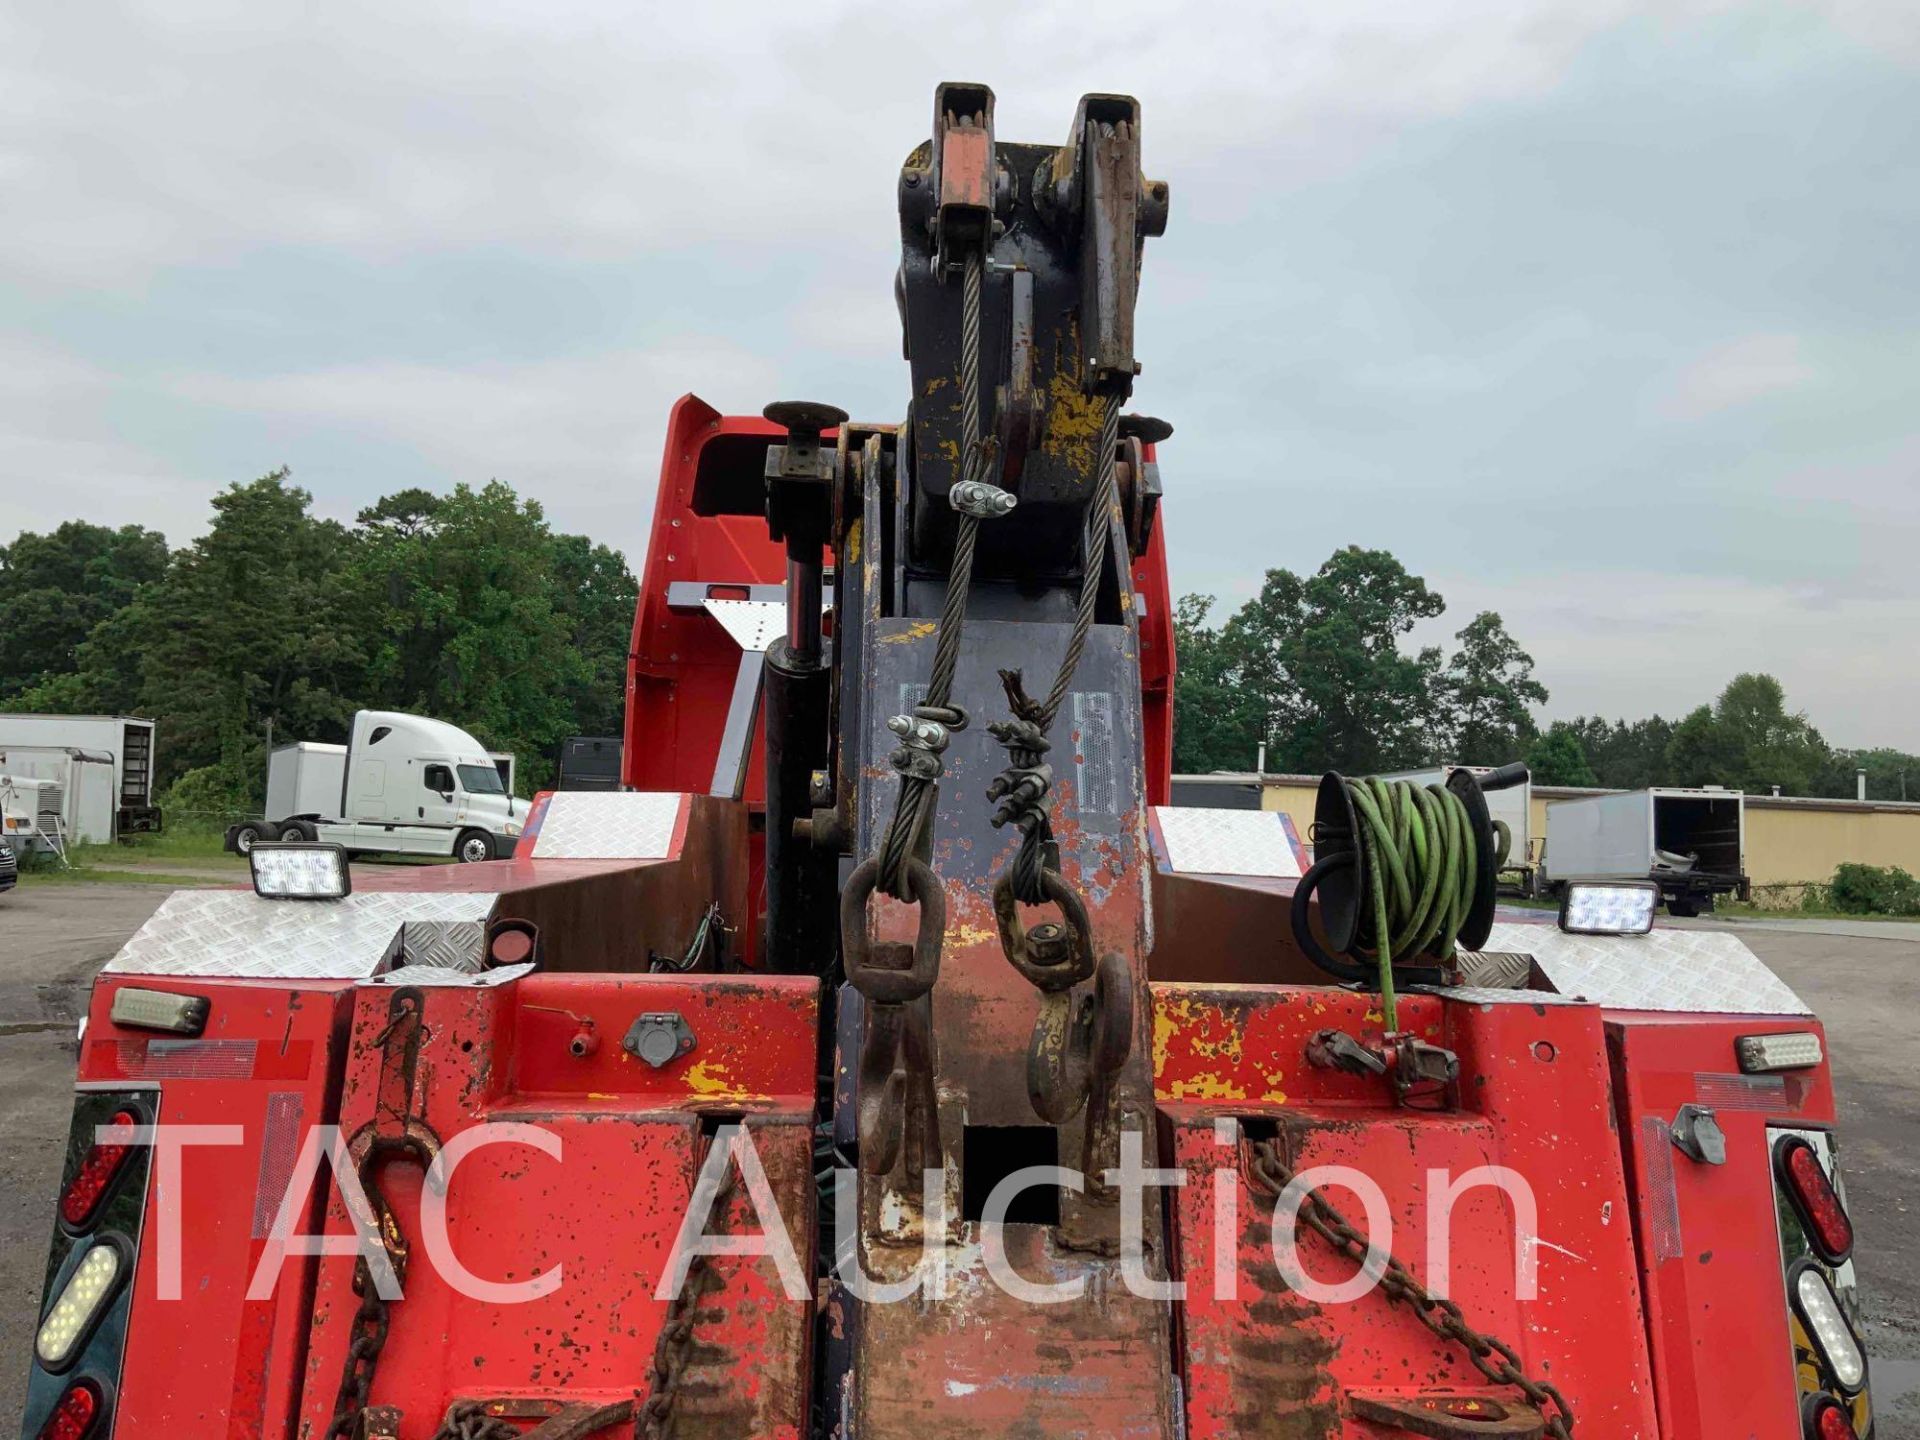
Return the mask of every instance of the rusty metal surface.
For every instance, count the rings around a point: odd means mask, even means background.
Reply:
[[[879,1373],[855,1387],[854,1434],[875,1439],[936,1436],[951,1440],[1033,1436],[1056,1440],[1148,1440],[1173,1434],[1166,1310],[1130,1297],[1119,1282],[1118,1266],[1063,1249],[1044,1226],[1008,1225],[1007,1258],[1018,1274],[1038,1284],[1060,1283],[1094,1272],[1106,1303],[1033,1306],[1008,1295],[986,1273],[977,1243],[952,1249],[951,1299],[930,1305],[907,1303],[865,1307],[861,1318],[862,1360]]]
[[[496,917],[526,920],[538,927],[544,966],[550,972],[647,972],[655,955],[681,959],[715,901],[738,946],[745,943],[749,903],[750,843],[746,810],[736,803],[698,795],[688,797],[672,860],[649,862],[515,861],[513,866],[528,872],[528,883],[503,892]]]
[[[1189,1435],[1195,1439],[1374,1435],[1353,1416],[1353,1396],[1390,1400],[1437,1389],[1512,1403],[1515,1391],[1492,1386],[1408,1313],[1377,1292],[1346,1304],[1313,1305],[1285,1289],[1272,1258],[1270,1220],[1247,1174],[1249,1137],[1275,1134],[1287,1145],[1294,1167],[1345,1164],[1373,1179],[1390,1204],[1392,1247],[1422,1278],[1428,1276],[1426,1171],[1438,1166],[1457,1176],[1478,1165],[1510,1166],[1531,1186],[1538,1206],[1538,1295],[1529,1301],[1517,1293],[1516,1212],[1490,1187],[1464,1191],[1453,1212],[1452,1293],[1475,1325],[1515,1343],[1525,1369],[1562,1389],[1579,1415],[1581,1435],[1656,1435],[1652,1385],[1632,1267],[1633,1223],[1612,1117],[1608,1060],[1599,1010],[1585,1005],[1457,1005],[1426,995],[1406,997],[1402,1016],[1423,1038],[1456,1050],[1462,1067],[1458,1101],[1435,1112],[1394,1107],[1389,1080],[1312,1067],[1304,1054],[1315,1032],[1332,1027],[1377,1042],[1380,1021],[1371,996],[1331,990],[1155,984],[1155,1070],[1167,1143],[1188,1180],[1172,1201],[1179,1271],[1190,1283],[1181,1326]],[[1355,1271],[1307,1236],[1300,1244],[1301,1265],[1312,1278],[1333,1285]],[[1234,1196],[1231,1251],[1215,1253],[1217,1191]],[[1216,1264],[1238,1277],[1238,1297],[1220,1298]],[[1335,1184],[1328,1197],[1350,1214],[1360,1211],[1357,1199]],[[1215,1128],[1224,1119],[1234,1122],[1224,1145]]]
[[[484,1280],[505,1284],[563,1266],[562,1283],[549,1294],[516,1305],[474,1304],[416,1253],[370,1390],[373,1403],[399,1409],[405,1435],[426,1434],[454,1402],[483,1396],[526,1403],[611,1404],[639,1399],[668,1303],[654,1298],[706,1145],[704,1115],[750,1114],[749,1131],[803,1267],[812,1264],[811,1124],[815,986],[803,980],[546,975],[499,987],[422,990],[418,1046],[409,1077],[396,1082],[381,1045],[397,994],[368,986],[357,995],[340,1120],[344,1130],[383,1133],[403,1106],[447,1145],[477,1123],[513,1121],[537,1125],[562,1141],[558,1160],[520,1143],[483,1146],[465,1158],[447,1191],[452,1252]],[[695,1307],[696,1339],[681,1381],[674,1434],[681,1437],[800,1436],[805,1421],[812,1297],[788,1298],[771,1259],[728,1255],[711,1262],[718,1282]],[[331,1410],[355,1300],[349,1259],[320,1260],[298,1436],[318,1440]],[[619,1030],[643,1009],[684,1012],[700,1041],[691,1053],[656,1071],[618,1047]],[[422,1174],[415,1164],[388,1164],[379,1180],[403,1234],[419,1236]],[[737,1191],[710,1229],[745,1234],[759,1229],[749,1195]],[[567,1044],[584,1022],[612,1037],[582,1057]],[[347,1218],[336,1193],[327,1204],[327,1230],[344,1234]]]
[[[1151,976],[1155,981],[1309,986],[1326,983],[1328,977],[1297,947],[1288,920],[1292,882],[1266,878],[1179,874],[1157,864],[1151,874],[1152,909],[1155,921],[1149,963]]]
[[[1014,1300],[983,1275],[978,1246],[957,1230],[948,1251],[965,1279],[943,1303],[850,1307],[849,1403],[863,1435],[982,1436],[1172,1436],[1170,1308],[1129,1294],[1100,1252],[1118,1232],[1115,1207],[1069,1193],[1062,1195],[1060,1225],[1017,1238],[1016,1264],[1051,1279],[1085,1276],[1092,1282],[1086,1299],[1042,1308]],[[1022,1063],[1043,1001],[1004,956],[990,891],[1019,837],[993,828],[985,789],[1006,760],[981,723],[952,737],[932,844],[932,862],[948,896],[941,978],[932,998],[944,1159],[953,1184],[962,1175],[965,1127],[1039,1125]],[[1118,1125],[1151,1134],[1153,1106],[1144,964],[1148,875],[1139,720],[1136,638],[1131,625],[1095,625],[1076,676],[1075,693],[1116,697],[1114,703],[1065,707],[1055,740],[1054,813],[1064,875],[1087,898],[1091,952],[1128,957],[1132,1006],[1130,1057],[1112,1078],[1108,1096]],[[1043,676],[1057,663],[1066,627],[970,620],[954,688],[972,704],[999,692],[996,670],[1022,667]],[[865,633],[863,687],[880,713],[910,708],[930,666],[935,628],[930,622],[879,619]],[[868,745],[858,778],[859,820],[864,835],[878,835],[887,820],[892,778],[877,734]],[[881,1182],[862,1190],[862,1245],[871,1260],[888,1214],[919,1201]],[[1077,1165],[1089,1141],[1085,1106],[1057,1131],[1061,1164]],[[911,940],[913,912],[876,898],[876,935]],[[1149,1203],[1149,1228],[1158,1227],[1156,1197]]]

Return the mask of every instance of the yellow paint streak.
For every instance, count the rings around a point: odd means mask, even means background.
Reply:
[[[1284,1071],[1255,1063],[1251,1067],[1261,1075],[1266,1087],[1257,1095],[1250,1094],[1244,1082],[1233,1073],[1248,1068],[1244,1050],[1245,1039],[1238,1015],[1182,996],[1156,996],[1152,1047],[1156,1090],[1159,1098],[1174,1101],[1256,1101],[1285,1104]],[[1179,1078],[1168,1077],[1169,1059],[1177,1038],[1183,1055],[1222,1062],[1217,1070],[1204,1070]]]
[[[916,622],[901,631],[881,635],[880,639],[882,644],[900,644],[923,638],[934,633],[937,628],[937,622],[930,620]]]
[[[1048,386],[1050,409],[1041,448],[1044,453],[1091,481],[1096,471],[1099,458],[1097,451],[1103,426],[1105,402],[1102,398],[1087,394],[1078,383],[1078,334],[1069,337],[1068,345],[1077,363],[1057,365]]]
[[[849,529],[846,542],[847,550],[847,562],[849,566],[858,565],[860,561],[863,536],[863,519],[855,519]]]
[[[1168,1008],[1175,1002],[1166,999],[1156,998],[1153,1022],[1153,1035],[1152,1044],[1154,1073],[1156,1082],[1166,1069],[1167,1053],[1177,1025]]]
[[[1157,1087],[1160,1097],[1174,1101],[1247,1101],[1249,1097],[1244,1087],[1235,1082],[1210,1074],[1201,1074],[1189,1079],[1178,1080],[1163,1089]]]
[[[706,1096],[729,1095],[735,1093],[737,1088],[733,1083],[724,1064],[716,1060],[706,1060],[689,1067],[684,1078],[688,1088],[699,1094]]]
[[[946,439],[939,442],[937,449],[942,458],[951,463],[959,463],[959,446],[957,441],[953,439]]]

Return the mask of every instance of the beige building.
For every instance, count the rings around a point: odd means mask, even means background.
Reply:
[[[1846,862],[1898,867],[1920,875],[1920,803],[1806,798],[1746,795],[1746,868],[1753,887],[1788,886],[1830,879],[1837,865]],[[1303,843],[1309,843],[1319,777],[1295,774],[1248,775],[1179,776],[1176,783],[1196,781],[1221,788],[1221,805],[1231,793],[1238,805],[1251,809],[1257,792],[1259,809],[1283,811],[1290,816]],[[1554,802],[1610,792],[1576,787],[1534,786],[1530,822],[1534,862],[1540,861],[1543,838],[1551,840],[1550,809]],[[1204,792],[1183,785],[1183,799]]]

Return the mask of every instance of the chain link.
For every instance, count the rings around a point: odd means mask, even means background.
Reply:
[[[670,1302],[659,1331],[648,1381],[648,1396],[638,1412],[640,1434],[647,1440],[662,1440],[670,1434],[680,1384],[690,1364],[696,1321],[695,1306],[719,1280],[711,1268],[712,1255],[703,1251],[692,1256],[678,1291]],[[730,1162],[713,1200],[710,1213],[723,1212],[737,1186],[737,1167]]]
[[[353,1321],[348,1356],[326,1440],[358,1440],[361,1417],[368,1406],[374,1376],[390,1330],[389,1304],[380,1296],[368,1262],[362,1256],[356,1263],[353,1286],[361,1299]]]
[[[507,1420],[488,1414],[485,1404],[475,1401],[462,1401],[452,1406],[431,1440],[519,1440],[523,1432]]]
[[[1553,1384],[1531,1378],[1522,1370],[1520,1358],[1512,1345],[1472,1327],[1455,1301],[1432,1295],[1395,1256],[1383,1251],[1385,1258],[1380,1284],[1390,1302],[1407,1305],[1434,1336],[1461,1346],[1479,1373],[1494,1383],[1515,1387],[1546,1417],[1548,1432],[1557,1440],[1571,1440],[1575,1419],[1570,1405]],[[1315,1190],[1302,1196],[1297,1217],[1344,1256],[1365,1267],[1375,1252],[1366,1237]],[[1265,1139],[1252,1145],[1252,1172],[1260,1187],[1277,1199],[1296,1177],[1281,1157],[1278,1139]]]

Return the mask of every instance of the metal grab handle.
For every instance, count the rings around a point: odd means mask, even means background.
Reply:
[[[903,869],[909,898],[920,908],[917,936],[913,946],[889,942],[876,947],[870,935],[866,907],[880,880],[880,859],[876,856],[861,863],[851,874],[840,904],[842,954],[847,981],[874,1005],[902,1005],[930,993],[938,978],[946,921],[946,898],[944,888],[933,869],[923,861],[909,856]]]
[[[1011,870],[1003,872],[995,884],[992,898],[997,928],[1005,957],[1024,978],[1048,995],[1068,990],[1092,976],[1095,966],[1090,923],[1084,902],[1057,870],[1044,869],[1040,877],[1046,900],[1060,908],[1065,925],[1048,923],[1028,930],[1021,918]]]

